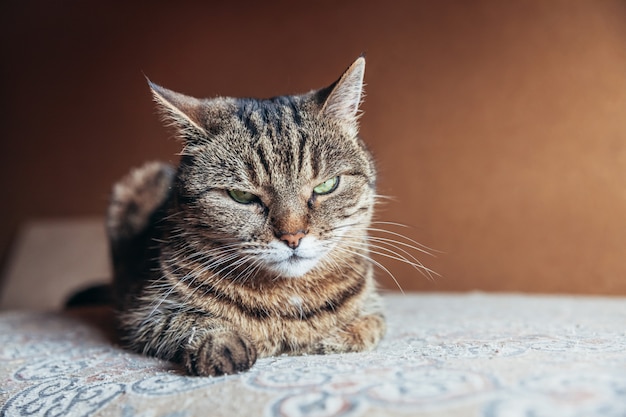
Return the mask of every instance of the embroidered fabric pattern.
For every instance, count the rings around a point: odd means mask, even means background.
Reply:
[[[101,326],[81,316],[58,313],[6,312],[0,315],[0,417],[53,415],[92,416],[139,416],[178,417],[204,415],[210,409],[212,416],[255,415],[294,417],[305,416],[346,416],[471,415],[491,417],[508,416],[625,416],[626,412],[626,305],[625,299],[592,297],[558,297],[472,294],[466,295],[414,294],[385,296],[389,331],[378,350],[366,353],[320,356],[279,357],[262,359],[247,373],[215,378],[188,377],[171,364],[123,351],[113,342]]]

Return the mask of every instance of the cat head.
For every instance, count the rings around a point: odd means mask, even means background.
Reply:
[[[211,254],[208,267],[214,270],[265,273],[288,278],[300,277],[318,268],[337,268],[366,251],[366,230],[371,220],[374,202],[375,170],[372,157],[358,135],[359,107],[362,97],[365,60],[361,56],[329,87],[299,95],[281,96],[268,99],[246,99],[230,98],[196,99],[150,83],[153,95],[168,122],[174,125],[184,145],[174,187],[175,215],[188,243],[198,252]]]

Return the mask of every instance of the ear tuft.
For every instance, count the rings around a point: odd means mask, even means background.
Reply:
[[[331,90],[324,103],[322,109],[323,114],[354,126],[356,129],[359,113],[359,108],[363,95],[363,83],[365,67],[365,57],[360,55],[336,82],[327,89]]]

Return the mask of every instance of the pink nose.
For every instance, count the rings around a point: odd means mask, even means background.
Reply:
[[[281,234],[278,238],[286,244],[291,248],[294,249],[298,247],[302,239],[307,233],[301,230],[294,233],[290,232],[280,232]]]

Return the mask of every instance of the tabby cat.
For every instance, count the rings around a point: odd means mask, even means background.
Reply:
[[[364,351],[375,347],[386,331],[381,301],[375,287],[367,233],[372,217],[375,195],[376,172],[371,155],[357,134],[365,61],[360,56],[332,86],[305,94],[259,100],[230,98],[196,99],[149,83],[154,97],[166,120],[175,126],[184,146],[177,168],[163,163],[149,163],[131,173],[114,186],[107,222],[115,273],[114,286],[121,336],[128,347],[138,352],[181,363],[190,375],[229,375],[249,369],[259,357],[281,354],[311,354]]]

